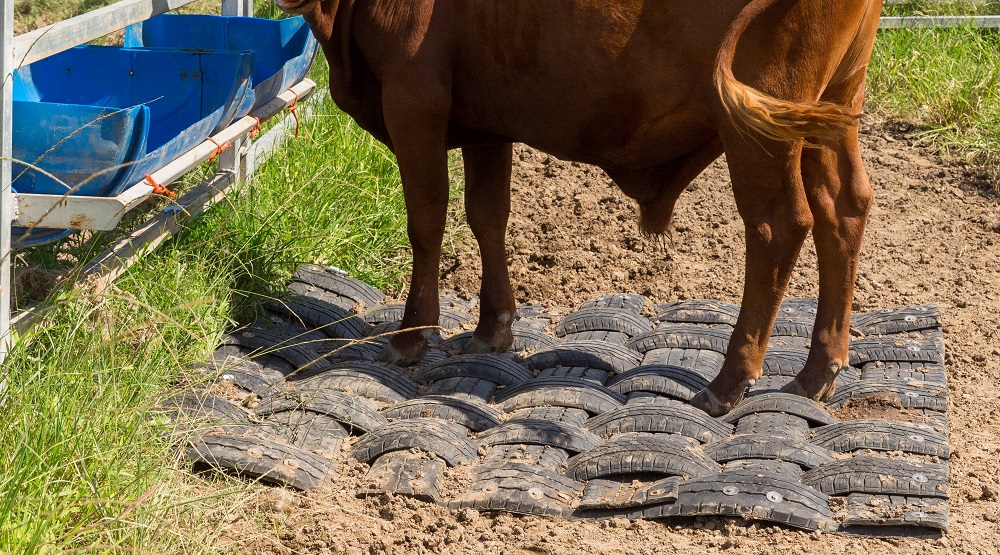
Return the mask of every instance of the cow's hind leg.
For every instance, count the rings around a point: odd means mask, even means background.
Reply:
[[[812,220],[802,184],[800,167],[801,145],[766,142],[768,152],[764,151],[749,138],[737,134],[726,141],[728,162],[737,206],[745,225],[746,247],[745,285],[740,313],[729,343],[726,359],[719,375],[692,400],[692,404],[715,416],[726,413],[741,400],[747,387],[760,377],[766,348],[782,298],[802,244],[812,224]]]
[[[516,310],[507,265],[505,238],[510,209],[510,184],[512,161],[512,144],[508,144],[468,147],[462,148],[465,170],[465,204],[468,222],[480,248],[482,264],[482,276],[480,298],[480,319],[472,338],[465,348],[466,353],[496,352],[508,350],[514,344],[511,329]]]
[[[407,214],[407,231],[413,254],[412,278],[401,325],[401,332],[395,335],[380,356],[380,360],[402,365],[411,364],[423,358],[427,351],[427,338],[437,326],[440,313],[438,288],[440,256],[449,198],[447,144],[448,90],[430,87],[394,84],[384,87],[383,100],[385,120],[400,171]]]
[[[807,365],[784,390],[820,401],[826,400],[834,391],[836,374],[848,364],[850,321],[858,260],[865,226],[873,193],[861,161],[856,126],[844,130],[843,137],[834,144],[808,150],[803,154],[802,168],[808,200],[815,222],[813,234],[818,256],[819,282],[819,302]]]

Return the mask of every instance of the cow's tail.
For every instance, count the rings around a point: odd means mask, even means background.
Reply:
[[[824,101],[789,101],[770,96],[736,79],[732,70],[734,56],[739,39],[753,21],[779,0],[752,0],[738,15],[725,34],[716,61],[715,85],[725,110],[737,125],[755,131],[768,138],[784,142],[805,139],[819,139],[833,137],[846,126],[855,125],[862,115],[844,106]]]

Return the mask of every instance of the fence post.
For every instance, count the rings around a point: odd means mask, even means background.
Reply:
[[[229,173],[234,185],[245,177],[244,172],[246,166],[243,153],[246,141],[242,138],[234,141],[231,148],[221,154],[219,158],[219,170]],[[222,0],[222,14],[228,16],[253,16],[253,0]]]
[[[0,266],[0,363],[4,360],[10,348],[11,295],[11,227],[14,216],[14,200],[11,186],[12,128],[12,100],[14,60],[13,46],[14,26],[14,0],[4,0],[0,20],[0,72],[3,78],[0,95],[0,188]],[[0,391],[4,387],[0,382]]]
[[[253,16],[253,0],[222,0],[222,14],[228,16]]]

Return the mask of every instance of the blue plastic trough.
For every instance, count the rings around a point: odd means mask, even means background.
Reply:
[[[246,103],[254,54],[248,52],[208,52],[199,50],[131,49],[82,45],[19,69],[14,75],[13,158],[27,164],[13,163],[14,192],[59,195],[113,196],[202,142],[220,125],[227,125],[234,117],[233,107]],[[13,243],[20,248],[50,242],[67,235],[69,231],[36,228],[27,236],[25,228],[13,228]]]
[[[218,50],[254,51],[255,60],[251,78],[253,93],[239,106],[234,108],[233,118],[240,118],[302,80],[307,74],[319,46],[301,16],[277,20],[246,17],[234,17],[207,15],[164,14],[126,28],[125,47],[178,48]]]

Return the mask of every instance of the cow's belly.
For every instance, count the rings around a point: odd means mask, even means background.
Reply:
[[[527,93],[513,88],[485,91],[465,90],[457,83],[452,123],[457,127],[475,133],[508,138],[565,159],[603,166],[642,168],[653,166],[683,155],[715,134],[707,115],[707,108],[682,96],[608,87],[599,91],[593,89],[579,94],[558,94],[543,87]]]
[[[606,166],[647,167],[678,157],[714,133],[709,125],[712,102],[717,101],[711,75],[716,49],[714,35],[722,33],[724,17],[703,27],[699,41],[693,41],[676,12],[684,7],[655,3],[656,9],[640,10],[641,3],[616,0],[625,16],[608,18],[604,8],[592,8],[590,20],[576,12],[560,14],[551,11],[585,2],[563,2],[521,5],[521,9],[531,11],[534,17],[478,14],[467,21],[468,33],[452,65],[453,123],[461,128],[506,137],[528,144],[562,158]],[[476,30],[476,21],[492,22]]]

